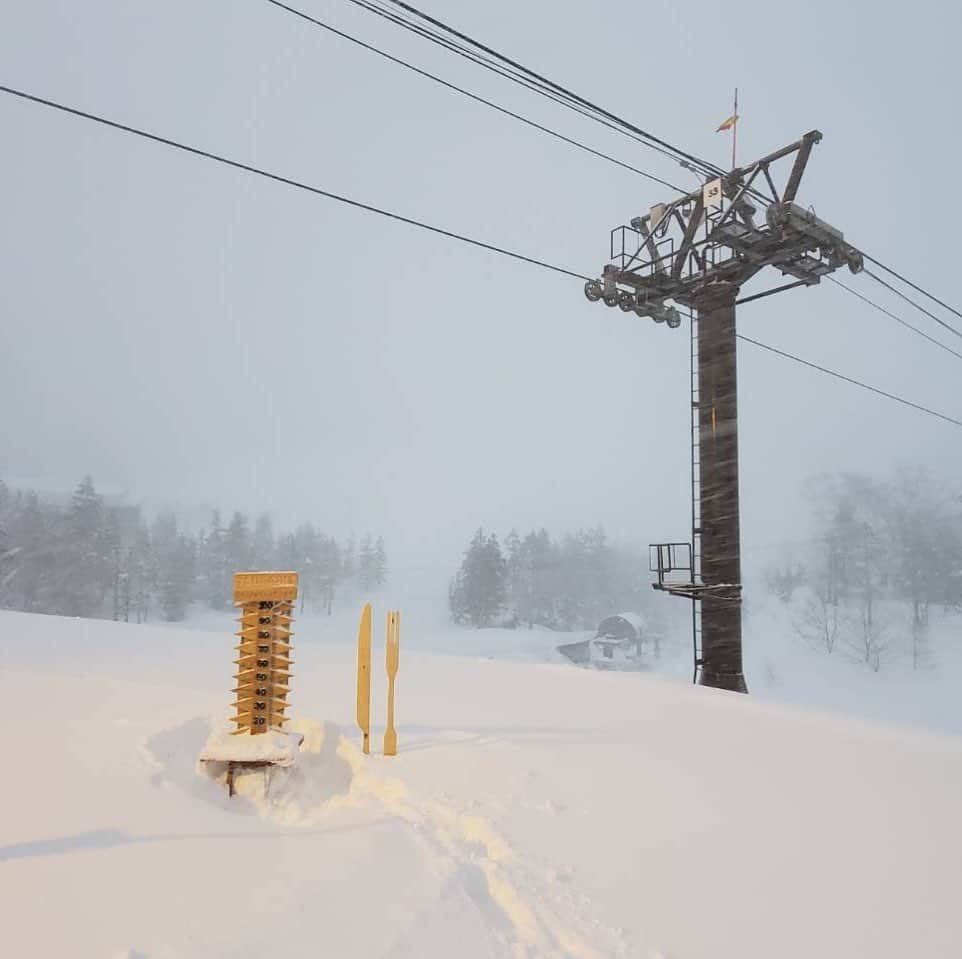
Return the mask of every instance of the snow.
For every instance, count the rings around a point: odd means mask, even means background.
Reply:
[[[198,755],[229,715],[233,635],[228,615],[218,633],[0,613],[5,675],[6,786],[0,823],[0,895],[5,907],[4,952],[11,955],[157,959],[208,957],[533,957],[677,959],[810,959],[814,956],[950,956],[962,954],[962,915],[956,905],[961,858],[962,738],[766,701],[787,679],[747,697],[689,686],[663,677],[427,652],[421,646],[443,642],[440,623],[428,639],[407,616],[398,679],[399,756],[362,755],[353,718],[355,616],[299,623],[291,731],[304,736],[295,765],[274,769],[267,790],[260,773],[239,780],[236,798],[198,769]],[[383,720],[386,680],[382,666],[374,669],[374,719]],[[484,632],[448,629],[446,644],[480,646]],[[852,669],[866,683],[881,677]],[[371,730],[376,752],[382,727]]]
[[[247,733],[236,734],[231,728],[220,727],[212,730],[200,753],[199,761],[223,763],[236,762],[269,762],[284,765],[290,765],[296,760],[298,747],[303,737],[297,733],[271,729],[262,734],[254,735]]]
[[[643,636],[647,628],[647,624],[644,618],[641,614],[633,612],[623,612],[616,615],[633,626],[639,636]]]

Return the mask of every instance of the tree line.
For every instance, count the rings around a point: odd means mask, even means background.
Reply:
[[[822,476],[810,481],[808,491],[817,534],[801,556],[787,557],[767,569],[768,589],[792,607],[794,628],[799,635],[829,654],[839,650],[877,670],[902,649],[907,650],[916,669],[926,661],[930,613],[933,608],[962,610],[962,493],[956,488],[922,470],[900,471],[885,479],[856,474]]]
[[[310,608],[331,611],[335,597],[348,588],[368,592],[385,583],[388,570],[384,539],[366,534],[358,543],[352,538],[343,544],[306,522],[290,532],[275,532],[269,515],[260,515],[252,525],[247,515],[235,511],[226,525],[216,509],[206,529],[191,532],[173,512],[162,512],[149,522],[138,506],[107,504],[88,475],[78,484],[68,504],[62,506],[28,491],[12,491],[0,479],[0,608],[71,616],[146,621],[152,618],[183,621],[192,602],[220,610],[231,606],[232,574],[240,570],[292,569],[299,572],[301,593]]]
[[[449,589],[449,609],[454,622],[479,627],[498,625],[514,628],[540,626],[558,630],[594,629],[603,617],[623,611],[639,611],[646,605],[650,591],[650,579],[646,561],[639,553],[610,544],[603,529],[579,530],[554,540],[544,528],[522,535],[512,529],[501,546],[496,534],[479,529],[473,536]]]

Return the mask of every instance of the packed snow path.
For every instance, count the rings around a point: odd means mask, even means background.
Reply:
[[[962,918],[956,904],[962,857],[962,741],[796,710],[644,676],[410,653],[403,659],[398,690],[400,753],[394,758],[360,755],[353,725],[353,648],[300,646],[292,699],[306,743],[297,767],[275,772],[267,799],[251,780],[234,801],[196,771],[196,758],[212,726],[226,719],[231,636],[0,613],[0,632],[8,671],[7,772],[0,826],[0,895],[4,904],[6,949],[13,955],[156,959],[207,957],[560,957],[664,957],[668,959],[809,959],[813,956],[950,956],[962,953]],[[375,670],[375,720],[383,713],[383,677]]]

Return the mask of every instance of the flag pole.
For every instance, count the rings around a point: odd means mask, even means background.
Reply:
[[[732,141],[732,169],[734,170],[736,166],[737,125],[738,121],[738,91],[736,86],[734,94],[734,104],[733,115],[735,118],[732,128],[732,132],[733,136]]]

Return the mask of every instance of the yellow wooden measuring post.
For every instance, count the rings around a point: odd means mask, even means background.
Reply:
[[[392,756],[397,754],[397,733],[395,727],[395,682],[399,665],[399,611],[389,611],[387,615],[386,660],[386,668],[388,679],[387,723],[384,738],[384,756]]]
[[[293,603],[297,596],[298,576],[296,572],[241,572],[234,575],[234,604],[241,607],[238,653],[237,666],[233,722],[238,726],[235,734],[262,734],[273,728],[281,728],[285,722],[290,676]]]
[[[362,749],[365,754],[370,754],[370,726],[371,656],[372,611],[369,603],[363,607],[359,628],[357,651],[357,722],[363,737]]]

